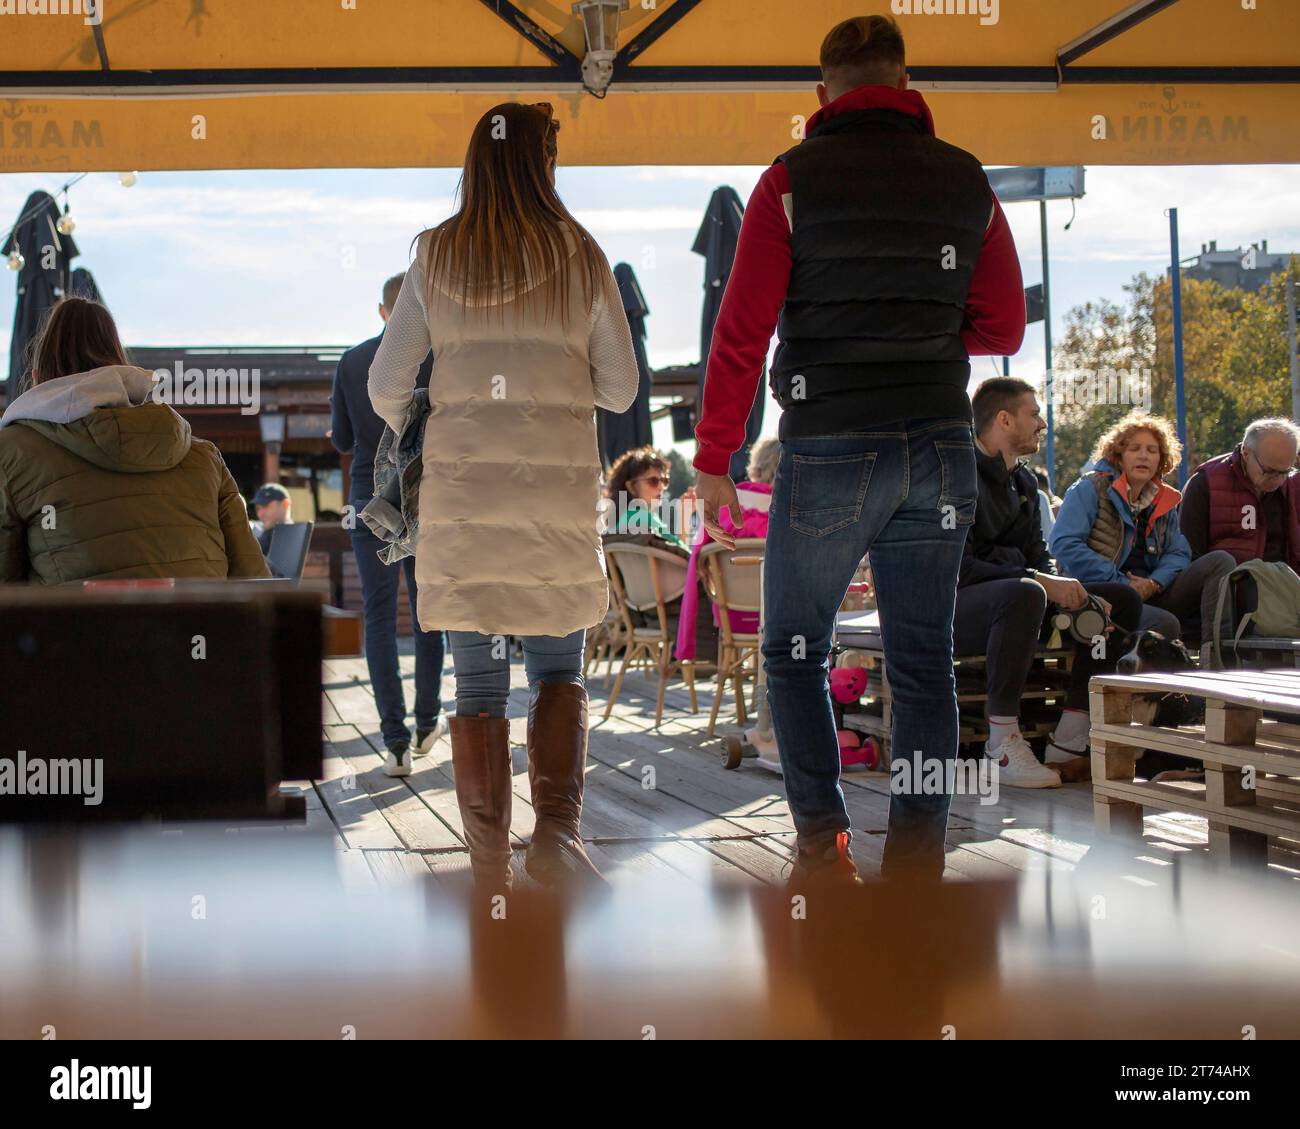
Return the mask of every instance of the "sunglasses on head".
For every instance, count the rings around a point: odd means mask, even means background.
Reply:
[[[554,131],[558,132],[560,128],[560,123],[554,117],[554,109],[552,104],[548,102],[540,102],[533,104],[533,108],[539,111],[546,117],[548,126]]]

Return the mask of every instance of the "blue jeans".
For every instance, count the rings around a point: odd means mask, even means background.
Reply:
[[[457,715],[505,717],[510,686],[510,637],[503,635],[493,635],[464,631],[448,631],[455,669]],[[527,636],[522,638],[526,674],[530,690],[539,682],[568,682],[581,686],[585,684],[582,673],[585,631],[581,629],[564,637],[544,636]]]
[[[953,620],[956,586],[965,540],[975,512],[977,480],[970,424],[959,419],[908,419],[877,432],[785,439],[772,497],[765,557],[763,646],[769,703],[789,801],[801,850],[822,850],[851,825],[840,783],[840,758],[828,683],[830,648],[835,617],[860,560],[869,552],[893,700],[891,755],[896,759],[956,761],[959,733],[953,664]],[[901,793],[891,775],[891,800],[882,871],[942,875],[950,794]],[[913,772],[912,781],[922,783],[930,773]]]
[[[359,521],[351,536],[361,582],[364,607],[366,659],[376,705],[380,715],[382,736],[387,748],[412,739],[406,723],[406,708],[397,653],[396,626],[399,569],[404,570],[411,607],[415,648],[415,722],[419,729],[433,729],[441,710],[441,684],[444,650],[442,631],[419,631],[416,615],[416,585],[413,555],[394,565],[385,565],[376,554],[385,544]],[[359,510],[364,503],[354,503]]]

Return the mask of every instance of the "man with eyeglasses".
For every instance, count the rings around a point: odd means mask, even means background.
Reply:
[[[1180,509],[1180,524],[1196,558],[1214,550],[1227,550],[1240,563],[1256,559],[1268,562],[1284,562],[1300,573],[1300,476],[1295,465],[1300,444],[1300,427],[1285,418],[1255,420],[1246,429],[1242,443],[1231,452],[1203,462],[1186,484]]]

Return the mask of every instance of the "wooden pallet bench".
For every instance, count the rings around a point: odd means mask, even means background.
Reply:
[[[845,727],[872,735],[882,743],[888,765],[888,748],[892,723],[892,696],[877,611],[841,614],[837,623],[837,642],[847,650],[856,652],[869,678],[865,697],[869,704],[867,712],[845,714]],[[1074,647],[1039,646],[1022,695],[1022,732],[1029,738],[1045,736],[1054,729],[1065,699]],[[985,678],[986,655],[964,655],[953,659],[960,720],[960,742],[970,747],[982,746],[988,737],[988,725],[983,713],[987,697]]]
[[[1144,808],[1193,813],[1207,817],[1211,852],[1234,864],[1256,865],[1267,859],[1270,839],[1300,841],[1300,677],[1300,670],[1245,670],[1127,676],[1096,676],[1090,682],[1091,748],[1095,819],[1099,830],[1140,835]],[[1204,763],[1205,782],[1154,783],[1135,779],[1135,761],[1149,748]],[[1145,694],[1182,694],[1205,703],[1205,723],[1179,726],[1158,726],[1133,720],[1144,713]]]

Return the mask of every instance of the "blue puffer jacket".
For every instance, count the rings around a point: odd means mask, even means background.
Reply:
[[[1134,512],[1128,500],[1128,483],[1113,465],[1098,459],[1067,491],[1051,534],[1050,548],[1062,572],[1085,583],[1128,581],[1122,569],[1133,547],[1137,533]],[[1191,562],[1191,547],[1179,528],[1178,511],[1181,493],[1156,478],[1147,488],[1149,497],[1143,499],[1142,508],[1154,501],[1151,517],[1142,535],[1145,539],[1148,558],[1154,561],[1150,577],[1166,589]],[[1096,480],[1098,474],[1111,480],[1106,495],[1120,518],[1123,536],[1118,551],[1112,556],[1103,555],[1088,544],[1099,521],[1100,501]]]

